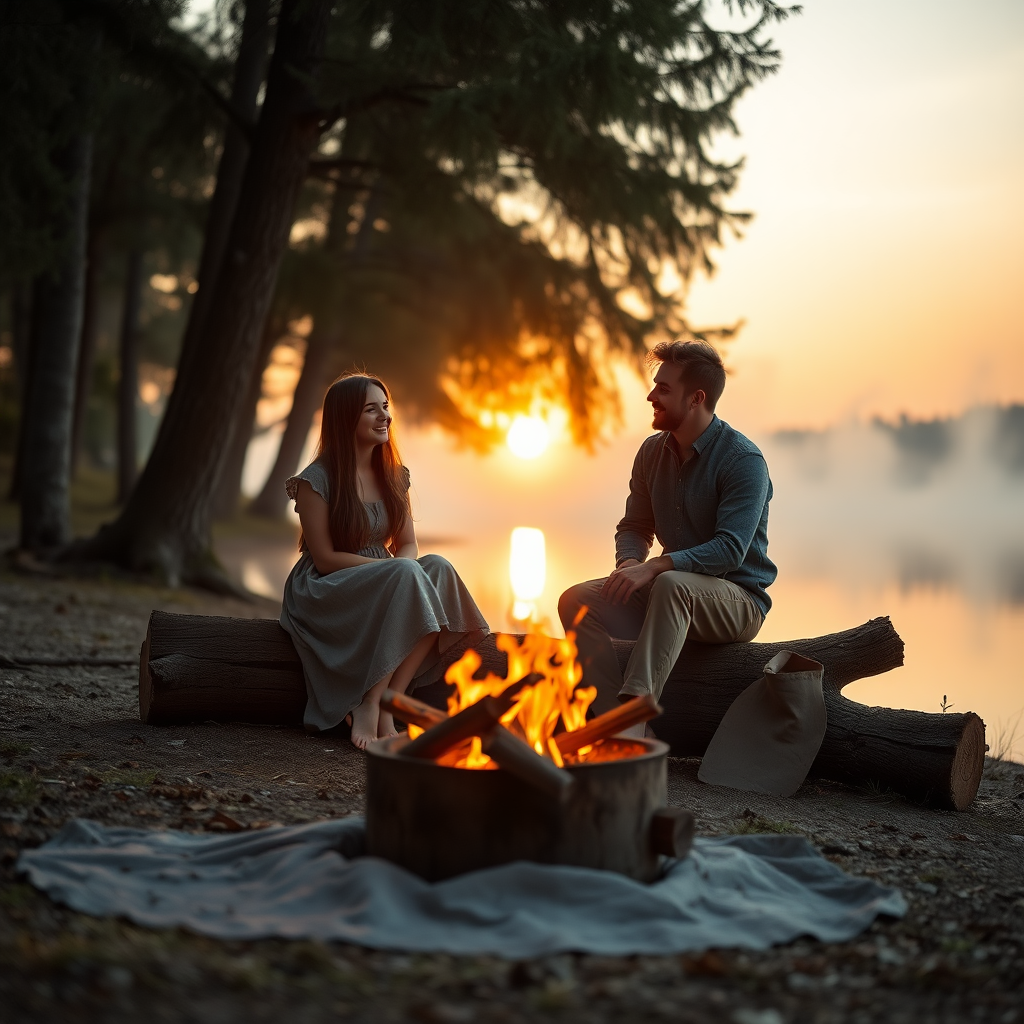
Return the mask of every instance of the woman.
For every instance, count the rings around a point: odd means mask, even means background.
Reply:
[[[351,714],[352,742],[362,750],[373,740],[396,734],[392,717],[379,707],[385,688],[403,692],[415,680],[416,686],[431,682],[440,675],[439,655],[466,634],[487,632],[487,623],[452,566],[438,555],[419,556],[409,499],[410,478],[390,434],[389,392],[383,382],[369,375],[344,375],[331,386],[324,400],[320,439],[314,462],[285,484],[300,517],[302,555],[286,581],[280,622],[293,639],[303,665],[308,697],[304,721],[309,732],[331,729]]]

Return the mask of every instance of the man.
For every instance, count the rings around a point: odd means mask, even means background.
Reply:
[[[688,636],[705,643],[746,642],[756,637],[771,604],[767,589],[778,573],[767,555],[767,520],[772,488],[765,459],[754,444],[714,414],[725,385],[725,369],[719,354],[707,342],[665,342],[655,347],[650,357],[660,363],[648,401],[652,403],[655,433],[642,444],[634,463],[624,516],[617,526],[615,570],[605,579],[579,584],[564,592],[558,604],[563,627],[571,630],[582,605],[590,609],[576,627],[584,684],[597,686],[594,712],[601,713],[634,696],[651,693],[658,698]],[[637,640],[624,674],[620,673],[611,638]],[[662,544],[662,555],[648,559],[654,537]]]

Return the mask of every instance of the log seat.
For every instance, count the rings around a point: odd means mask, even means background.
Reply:
[[[763,665],[783,648],[812,657],[824,664],[824,691],[828,720],[825,737],[810,775],[856,786],[876,786],[942,808],[965,810],[972,804],[980,784],[986,747],[984,722],[974,713],[931,713],[862,705],[843,696],[842,689],[852,681],[902,666],[904,644],[886,616],[835,634],[786,642],[709,645],[687,642],[660,698],[665,713],[651,725],[656,735],[670,745],[672,757],[701,757],[732,700],[762,674]],[[276,620],[185,615],[153,611],[141,653],[139,680],[140,718],[150,725],[166,725],[206,720],[301,725],[306,696],[301,664],[290,638]],[[477,647],[483,660],[481,670],[504,674],[507,657],[496,649],[493,634]],[[415,691],[418,698],[443,709],[448,689],[442,681]],[[632,642],[616,640],[613,645],[623,668],[633,647]],[[463,643],[446,652],[445,663],[459,659],[465,648]]]

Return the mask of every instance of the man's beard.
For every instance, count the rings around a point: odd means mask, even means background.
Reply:
[[[679,427],[682,421],[681,417],[671,415],[667,410],[662,407],[652,407],[653,416],[652,425],[656,429],[669,432],[673,431]]]

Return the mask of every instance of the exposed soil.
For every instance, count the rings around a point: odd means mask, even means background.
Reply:
[[[92,919],[55,904],[14,875],[18,852],[46,841],[72,816],[140,827],[214,830],[309,821],[362,811],[365,758],[342,737],[308,737],[296,729],[207,723],[175,728],[146,727],[138,720],[136,660],[152,608],[211,614],[276,616],[276,608],[126,583],[44,578],[0,573],[0,998],[5,1021],[217,1021],[414,1021],[437,1024],[477,1021],[730,1021],[735,1023],[1024,1021],[1024,765],[990,760],[975,808],[960,814],[921,808],[891,794],[809,783],[792,799],[768,798],[700,785],[694,761],[669,761],[670,801],[696,811],[701,834],[753,831],[803,832],[844,869],[901,887],[912,907],[904,921],[881,921],[853,942],[829,946],[805,939],[761,954],[714,950],[695,956],[608,958],[566,955],[513,963],[491,957],[405,956],[317,942],[215,942],[178,931],[152,932],[118,921]],[[8,659],[19,656],[85,662],[60,666],[12,667]]]

